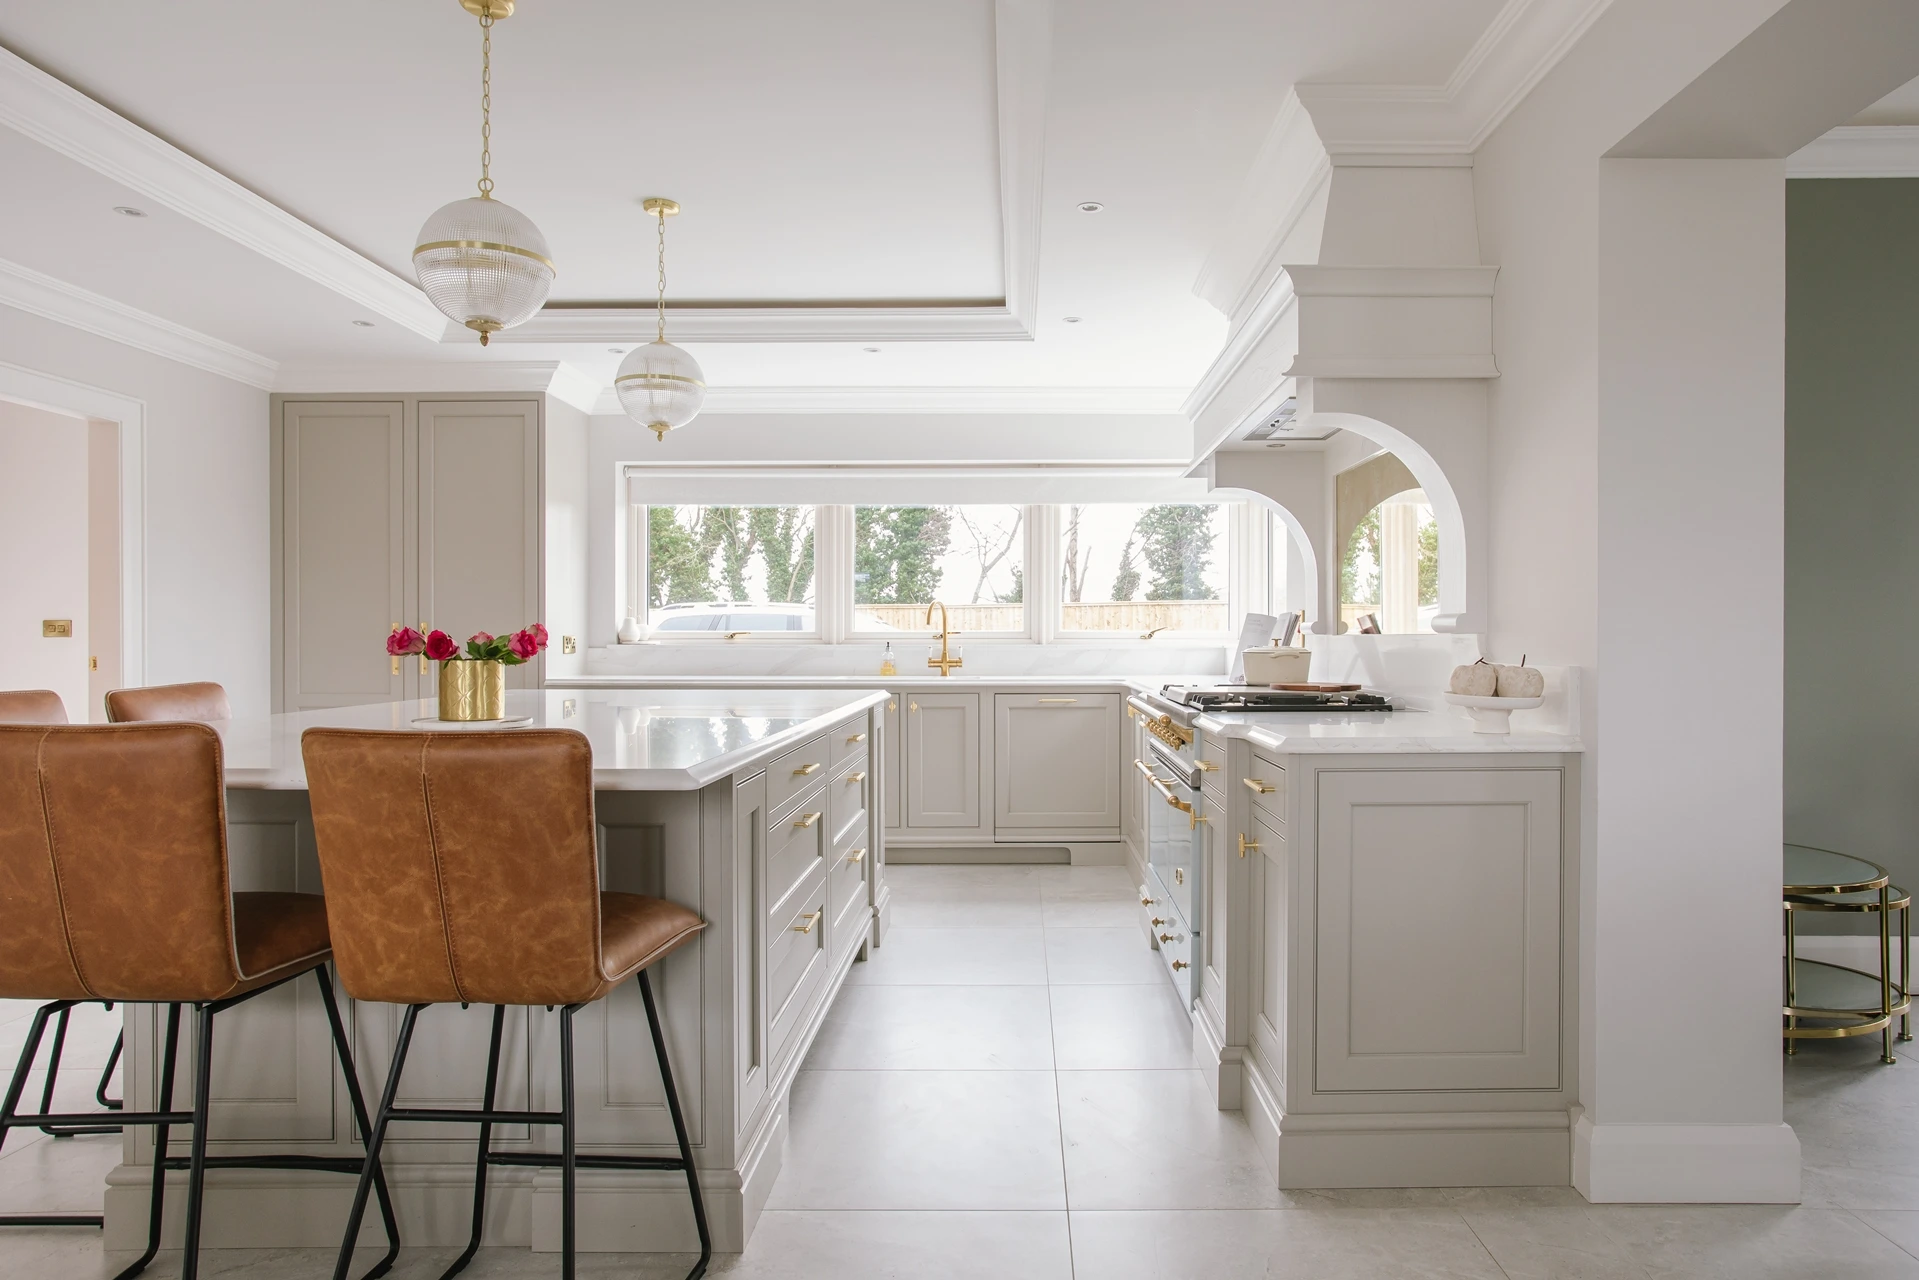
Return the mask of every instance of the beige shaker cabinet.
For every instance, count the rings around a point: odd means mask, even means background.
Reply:
[[[913,693],[901,695],[905,702],[902,741],[906,832],[983,832],[981,788],[981,693]]]
[[[1121,822],[1120,696],[1112,693],[1056,692],[994,694],[994,828],[998,840],[1063,840],[1110,841],[1119,838]]]
[[[276,704],[280,710],[296,711],[436,695],[436,672],[418,657],[394,661],[384,653],[384,636],[396,625],[439,627],[460,641],[479,630],[498,632],[542,619],[541,406],[537,400],[436,400],[410,397],[390,399],[288,399],[277,402]],[[508,687],[538,687],[542,663],[509,668]]]

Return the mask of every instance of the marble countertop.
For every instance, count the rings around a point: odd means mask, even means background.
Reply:
[[[1458,754],[1577,753],[1585,749],[1577,735],[1521,728],[1510,734],[1481,734],[1463,711],[1448,707],[1434,710],[1405,709],[1389,712],[1287,713],[1205,713],[1195,719],[1195,727],[1205,734],[1246,740],[1263,749],[1289,753]]]
[[[722,779],[884,701],[883,691],[833,690],[814,691],[758,686],[697,689],[550,689],[507,692],[508,717],[531,716],[532,727],[571,728],[586,734],[592,749],[596,790],[693,790]],[[222,736],[227,786],[241,789],[304,790],[306,783],[299,736],[310,727],[415,730],[414,718],[435,715],[436,699],[424,699],[232,720],[213,725]]]
[[[746,688],[777,689],[846,689],[865,688],[890,690],[944,688],[967,690],[998,688],[1055,688],[1124,690],[1157,689],[1165,684],[1219,679],[1215,677],[1178,676],[1142,677],[1107,675],[970,675],[963,672],[945,678],[933,673],[910,672],[887,677],[876,674],[844,675],[784,675],[778,676],[672,675],[555,677],[547,680],[547,689],[723,689]]]

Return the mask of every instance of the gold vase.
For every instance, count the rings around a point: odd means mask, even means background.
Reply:
[[[505,719],[505,664],[499,661],[447,660],[440,663],[439,686],[439,718],[444,721],[487,721]]]

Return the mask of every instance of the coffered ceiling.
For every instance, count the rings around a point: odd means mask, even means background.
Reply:
[[[1193,283],[1289,89],[1299,82],[1426,86],[1441,94],[1529,9],[1593,9],[1595,0],[1204,0],[1178,5],[1136,0],[716,0],[677,5],[613,0],[524,0],[494,36],[494,171],[499,193],[542,226],[560,271],[549,311],[485,352],[429,308],[412,284],[407,254],[427,213],[472,191],[477,166],[478,31],[456,0],[335,0],[324,6],[209,0],[153,6],[102,0],[0,4],[0,92],[0,161],[11,195],[0,203],[0,301],[111,328],[91,298],[174,325],[257,382],[433,362],[566,361],[585,385],[607,382],[621,350],[648,337],[654,246],[638,200],[668,194],[687,208],[667,229],[671,327],[721,389],[904,388],[921,401],[1023,388],[1044,396],[1131,393],[1141,409],[1173,408],[1221,350],[1227,321],[1193,293]]]

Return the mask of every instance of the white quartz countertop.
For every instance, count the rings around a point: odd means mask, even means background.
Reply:
[[[686,689],[690,688],[831,689],[873,688],[890,690],[947,688],[963,690],[1037,688],[1120,690],[1160,687],[1168,683],[1212,679],[1218,677],[1172,676],[1146,678],[1108,675],[969,675],[962,672],[943,678],[936,673],[908,672],[889,677],[876,674],[852,675],[715,676],[711,675],[657,676],[595,676],[552,678],[547,681],[547,689]]]
[[[532,717],[530,727],[567,728],[584,732],[591,746],[596,790],[695,790],[767,758],[885,700],[883,691],[791,689],[744,686],[735,688],[553,689],[507,692],[508,717]],[[435,698],[231,720],[213,725],[222,735],[227,785],[232,788],[302,790],[306,783],[299,738],[307,728],[326,727],[408,731],[420,729],[413,720],[436,715]],[[510,734],[512,727],[444,726]]]
[[[1578,736],[1520,728],[1510,734],[1481,734],[1463,711],[1448,707],[1438,710],[1404,709],[1390,712],[1278,713],[1205,713],[1195,719],[1195,727],[1205,734],[1246,740],[1267,750],[1292,753],[1458,753],[1462,754],[1571,753],[1584,751]]]

